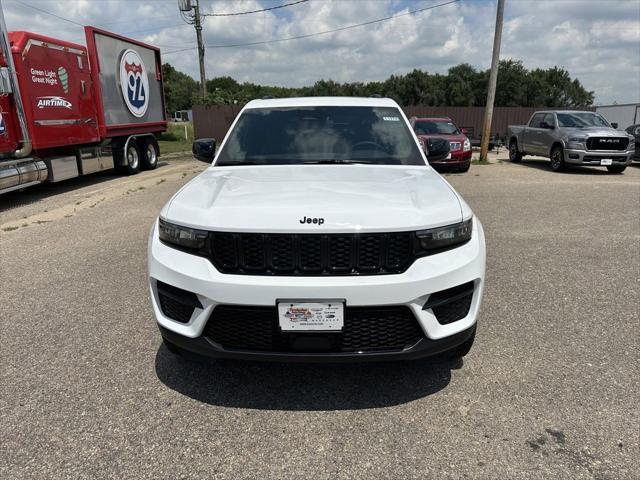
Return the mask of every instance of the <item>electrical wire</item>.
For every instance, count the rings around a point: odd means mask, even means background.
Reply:
[[[69,19],[55,14],[35,6],[31,5],[20,0],[13,0],[15,1],[19,4],[40,12],[54,17],[59,19],[79,26],[84,28],[85,25],[83,24]]]
[[[265,12],[282,8],[307,2],[310,0],[298,0],[293,2],[276,6],[261,9],[250,11],[239,12],[231,13],[212,13],[200,14],[200,16],[207,17],[224,17],[244,15]]]
[[[369,21],[325,31],[317,32],[295,36],[269,40],[244,43],[219,45],[206,45],[205,48],[212,49],[241,47],[261,45],[308,38],[316,36],[339,32],[360,27],[378,23],[405,16],[419,13],[459,2],[462,0],[450,0],[450,1],[414,10]],[[192,47],[165,52],[163,52],[163,56],[167,55],[196,49],[198,47]]]

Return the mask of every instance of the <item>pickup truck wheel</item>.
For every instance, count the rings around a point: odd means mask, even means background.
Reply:
[[[561,146],[555,146],[552,150],[550,155],[551,167],[553,171],[558,172],[563,171],[565,167],[564,156],[563,150]]]
[[[607,170],[611,173],[621,173],[626,169],[626,165],[610,165],[612,166],[607,166]]]
[[[520,162],[522,159],[522,153],[518,151],[517,142],[514,140],[512,140],[509,145],[509,158],[511,162],[516,163]]]
[[[153,137],[152,139],[146,139],[142,144],[142,152],[141,165],[144,170],[152,170],[156,168],[158,160],[159,153],[159,149],[156,141]]]

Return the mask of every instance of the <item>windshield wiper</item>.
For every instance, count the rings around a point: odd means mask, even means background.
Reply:
[[[336,159],[326,159],[328,160],[306,161],[302,164],[372,164],[373,162],[365,160],[358,160]]]

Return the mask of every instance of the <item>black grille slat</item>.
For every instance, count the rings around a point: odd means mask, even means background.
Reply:
[[[333,272],[350,272],[353,268],[353,263],[355,240],[353,235],[333,235],[328,238],[328,262],[329,269]]]
[[[236,239],[233,234],[225,233],[217,233],[213,235],[212,242],[214,264],[218,265],[223,271],[232,271],[238,268],[238,252],[236,244]]]
[[[323,258],[322,237],[318,235],[305,235],[297,237],[298,243],[298,266],[301,271],[309,273],[320,273],[323,269]]]
[[[218,270],[224,273],[277,275],[331,275],[384,274],[401,273],[414,261],[413,244],[413,232],[359,234],[272,234],[211,232],[211,259]]]
[[[259,234],[245,234],[240,237],[241,249],[242,254],[241,258],[241,262],[244,268],[250,271],[256,271],[258,272],[266,270],[266,250],[263,236]]]
[[[294,238],[290,235],[272,235],[270,238],[270,251],[271,255],[270,264],[274,272],[283,273],[293,272],[296,265],[294,247]]]
[[[410,257],[412,248],[411,244],[411,240],[409,236],[389,235],[387,238],[386,263],[386,267],[391,270],[403,270]]]
[[[378,271],[383,263],[383,248],[382,236],[376,235],[364,235],[359,238],[358,249],[358,269],[362,271]]]
[[[424,337],[422,330],[410,309],[402,306],[382,307],[346,307],[344,328],[341,332],[292,334],[281,332],[278,323],[276,307],[264,307],[229,305],[217,305],[205,327],[203,335],[226,349],[250,351],[291,352],[300,351],[295,345],[295,339],[305,336],[325,337],[328,341],[326,352],[348,352],[397,351],[412,346]]]

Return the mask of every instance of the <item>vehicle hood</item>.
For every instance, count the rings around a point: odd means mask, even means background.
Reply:
[[[587,127],[583,128],[565,127],[560,127],[561,132],[567,135],[579,135],[591,137],[624,137],[629,136],[626,132],[617,130],[612,128],[600,127]]]
[[[372,232],[418,230],[460,222],[465,211],[465,219],[471,214],[467,206],[441,176],[428,167],[375,166],[358,164],[354,165],[259,166],[211,167],[183,187],[173,198],[161,213],[167,220],[184,226],[219,231],[311,233]],[[322,223],[300,223],[304,218],[323,219]]]

